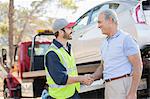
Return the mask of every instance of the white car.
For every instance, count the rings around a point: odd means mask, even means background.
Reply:
[[[106,36],[102,34],[101,30],[97,27],[97,23],[98,17],[99,12],[106,9],[111,9],[115,10],[119,18],[119,28],[120,28],[125,31],[126,31],[132,35],[139,44],[141,48],[150,44],[150,38],[149,40],[150,32],[150,26],[146,24],[146,23],[143,10],[142,7],[142,2],[137,3],[139,2],[124,0],[125,1],[118,0],[120,1],[108,1],[104,3],[98,5],[88,11],[79,18],[76,22],[77,23],[73,28],[75,32],[73,34],[73,38],[71,42],[73,46],[73,50],[75,54],[75,57],[77,64],[90,63],[97,62],[101,60],[100,53],[100,47],[103,40]]]

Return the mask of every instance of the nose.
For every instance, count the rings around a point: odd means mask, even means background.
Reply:
[[[72,30],[71,28],[71,32],[74,32],[73,28]]]
[[[76,31],[72,29],[71,30],[72,33]]]

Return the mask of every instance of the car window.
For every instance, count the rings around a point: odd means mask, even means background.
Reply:
[[[106,4],[99,6],[95,7],[95,8],[92,14],[91,21],[90,23],[94,23],[97,22],[98,18],[99,12],[107,9],[111,9],[116,10],[119,6],[119,4],[115,3],[109,3],[111,4]]]
[[[95,7],[95,8],[92,14],[91,20],[90,24],[91,23],[97,22],[98,15],[100,11],[107,9],[108,9],[109,5],[107,4],[105,5],[99,6]]]
[[[117,3],[110,3],[109,5],[109,9],[117,10],[119,6],[119,4]]]
[[[142,6],[143,10],[150,10],[150,0],[147,0],[142,2]]]
[[[73,28],[73,30],[77,30],[82,28],[87,25],[89,17],[90,11],[88,12],[79,18],[76,22],[77,23]]]

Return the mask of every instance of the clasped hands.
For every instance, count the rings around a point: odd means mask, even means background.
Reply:
[[[82,76],[82,80],[81,83],[89,86],[90,85],[94,82],[94,78],[93,78],[92,74],[86,74]]]

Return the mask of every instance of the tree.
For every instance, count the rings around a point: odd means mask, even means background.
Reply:
[[[13,52],[14,52],[13,49],[13,22],[14,8],[14,0],[10,0],[9,3],[9,11],[8,15],[9,23],[9,31],[8,35],[9,45],[9,52],[10,62],[10,66],[12,66],[13,56],[14,55]]]
[[[20,14],[23,15],[25,15],[23,19],[25,19],[19,22],[21,22],[20,24],[24,23],[23,24],[21,30],[19,30],[20,32],[19,34],[17,43],[18,43],[20,42],[23,35],[27,27],[28,24],[29,26],[31,22],[35,24],[40,25],[38,27],[42,25],[42,24],[40,24],[37,23],[40,23],[40,22],[35,21],[35,19],[38,19],[37,17],[44,15],[46,12],[47,7],[44,5],[47,4],[53,3],[53,0],[43,0],[41,1],[33,1],[31,5],[32,6],[32,10],[28,10],[23,8],[24,13]],[[74,1],[72,0],[61,0],[57,1],[60,2],[60,5],[57,6],[60,6],[62,8],[73,9],[77,9],[77,6],[76,6]],[[45,25],[49,23],[50,24],[53,22],[51,21],[55,19],[53,18],[49,18],[47,22],[46,21],[42,21],[41,19],[41,22],[42,23],[43,23],[43,25],[43,27],[45,22]],[[18,17],[17,20],[19,19]],[[40,20],[37,20],[39,21],[40,21]]]
[[[59,1],[63,7],[64,6],[65,8],[72,9],[77,9],[77,7],[74,1],[75,0],[59,0]]]
[[[2,35],[6,35],[8,32],[8,24],[6,23],[0,23],[0,34]]]
[[[0,35],[2,36],[6,36],[8,33],[8,17],[7,19],[8,13],[8,3],[0,3]]]
[[[44,4],[47,0],[44,0],[40,1],[36,2],[36,1],[32,3],[33,8],[30,12],[26,19],[25,20],[23,27],[20,33],[19,34],[18,40],[17,42],[18,44],[21,40],[21,36],[22,37],[28,23],[30,19],[33,15],[34,14],[37,12],[40,12],[40,6]]]
[[[14,9],[14,0],[9,0],[9,6],[7,3],[3,3],[5,4],[0,3],[0,15],[1,13],[0,19],[1,23],[0,30],[0,34],[5,35],[8,33],[9,48],[10,64],[11,65],[12,65],[13,57],[13,51],[14,37],[17,38],[17,45],[20,42],[24,35],[24,33],[30,33],[27,31],[30,27],[32,31],[36,27],[46,27],[50,26],[50,25],[55,18],[48,17],[47,20],[41,20],[39,17],[43,16],[46,12],[47,14],[47,7],[45,5],[52,3],[51,4],[56,0],[48,0],[36,1],[32,2],[31,7],[32,5],[32,9],[28,9],[26,8],[20,7],[20,9]],[[74,2],[72,1],[74,0],[57,0],[59,8],[75,9],[76,7]],[[8,14],[8,19],[7,17]],[[32,28],[33,26],[34,28]]]

